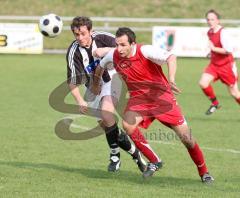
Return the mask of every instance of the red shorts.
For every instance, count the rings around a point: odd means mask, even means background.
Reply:
[[[143,121],[138,125],[143,128],[148,128],[152,122],[156,119],[165,125],[169,127],[172,126],[182,125],[185,121],[185,119],[181,112],[181,110],[177,103],[176,99],[175,98],[171,92],[167,92],[165,93],[159,97],[151,98],[136,97],[130,98],[127,104],[125,111],[132,111],[138,113],[141,117],[142,115]]]
[[[205,69],[204,72],[209,74],[213,76],[214,76],[214,81],[218,80],[219,78],[221,81],[221,82],[229,86],[233,86],[237,81],[238,80],[237,69],[235,62],[232,62],[221,66],[217,66],[213,64],[210,63]]]

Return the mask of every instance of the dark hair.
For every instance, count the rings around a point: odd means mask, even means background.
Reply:
[[[126,27],[120,27],[116,32],[116,37],[120,37],[124,35],[126,35],[128,38],[129,43],[132,44],[134,42],[136,42],[136,36],[135,34],[130,28]]]
[[[205,16],[207,19],[207,15],[210,13],[212,13],[216,15],[219,20],[221,17],[219,13],[213,9],[210,9],[210,10],[206,12]]]
[[[89,31],[92,29],[92,20],[90,18],[83,16],[76,16],[72,21],[71,25],[71,29],[73,32],[74,28],[79,28],[81,26],[86,26]]]

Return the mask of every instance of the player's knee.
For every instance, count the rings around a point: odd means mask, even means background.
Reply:
[[[201,79],[200,78],[199,85],[201,88],[205,88],[208,87],[208,83],[205,81]]]
[[[198,83],[201,88],[203,88],[203,83],[200,79],[199,83]]]
[[[102,119],[105,126],[111,126],[116,123],[116,121],[114,115],[110,113],[105,113],[107,114],[102,114]]]

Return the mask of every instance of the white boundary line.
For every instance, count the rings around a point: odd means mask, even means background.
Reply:
[[[240,154],[240,150],[230,149],[218,148],[214,148],[202,146],[200,147],[204,150],[207,150],[217,152],[223,152],[227,153]],[[166,145],[180,146],[180,144],[177,144],[173,142],[162,141],[148,140],[149,142],[161,144]],[[73,125],[72,127],[81,129],[86,130],[90,130],[91,128],[85,126],[81,126],[73,124],[72,124]],[[77,115],[71,116],[69,115],[64,118],[69,118],[75,120],[77,118],[81,117],[81,115]]]
[[[237,154],[240,154],[240,150],[230,149],[218,148],[214,148],[202,146],[200,146],[201,149],[206,150],[218,152],[225,152]],[[149,142],[161,144],[167,145],[180,146],[180,144],[173,143],[173,142],[157,141],[153,140],[149,140]]]

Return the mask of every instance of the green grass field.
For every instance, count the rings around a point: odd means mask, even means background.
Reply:
[[[240,126],[239,107],[228,94],[225,87],[219,83],[214,86],[222,106],[221,110],[208,117],[203,114],[210,104],[203,95],[197,84],[202,70],[207,63],[206,59],[179,59],[178,66],[177,81],[183,92],[177,98],[182,107],[194,135],[198,140],[204,151],[208,166],[215,179],[215,183],[210,186],[203,185],[200,181],[196,170],[185,149],[172,135],[171,131],[156,122],[150,127],[149,132],[157,134],[161,133],[167,134],[169,138],[153,139],[149,142],[165,162],[165,166],[150,181],[144,181],[138,169],[128,155],[122,152],[122,162],[121,171],[115,174],[111,174],[106,171],[108,160],[108,149],[104,135],[85,141],[68,141],[58,138],[54,132],[54,127],[57,122],[68,115],[53,110],[48,103],[48,97],[52,90],[65,80],[65,59],[63,55],[0,55],[1,112],[0,127],[1,136],[0,141],[1,148],[0,161],[0,197],[87,197],[196,197],[240,197],[239,185],[240,181],[240,149],[239,130]],[[95,120],[91,118],[83,118],[75,122],[90,128],[95,125]],[[72,102],[70,95],[66,101]]]

